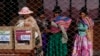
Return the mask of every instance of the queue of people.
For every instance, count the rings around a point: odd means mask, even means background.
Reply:
[[[21,16],[20,17],[16,24],[14,24],[18,27],[34,27],[38,35],[39,36],[35,38],[35,43],[36,47],[34,48],[35,52],[35,55],[38,56],[65,56],[69,55],[67,46],[71,44],[67,42],[69,41],[67,40],[70,40],[68,36],[68,34],[69,34],[71,33],[66,31],[70,28],[71,22],[74,21],[70,18],[66,16],[63,16],[61,15],[62,11],[59,6],[55,6],[54,10],[52,12],[54,13],[54,17],[49,19],[45,16],[45,13],[43,7],[42,7],[37,10],[41,13],[36,14],[39,16],[36,18],[32,17],[31,14],[35,12],[31,11],[28,7],[24,7],[17,13]],[[82,8],[80,11],[80,17],[81,18],[77,19],[76,23],[77,25],[76,30],[77,28],[77,33],[75,33],[75,37],[73,37],[74,41],[73,46],[72,50],[73,49],[71,56],[93,56],[93,28],[94,24],[93,20],[89,17],[87,12],[87,8],[83,7]],[[72,29],[71,29],[72,31],[74,30]]]

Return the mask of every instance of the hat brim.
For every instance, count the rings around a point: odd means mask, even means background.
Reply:
[[[53,12],[57,13],[61,13],[63,11],[61,10],[53,10]]]
[[[32,14],[34,12],[32,11],[24,13],[23,12],[19,12],[17,13],[22,15],[23,14]]]

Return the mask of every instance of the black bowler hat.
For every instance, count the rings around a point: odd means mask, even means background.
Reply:
[[[59,6],[55,6],[53,12],[57,13],[61,13],[62,11],[60,7]]]
[[[86,14],[88,14],[87,9],[86,7],[82,7],[80,10],[80,13],[82,13],[82,12]]]

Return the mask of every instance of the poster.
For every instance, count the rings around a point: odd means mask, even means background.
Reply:
[[[29,30],[16,30],[16,40],[19,41],[30,41],[31,35],[31,31]]]
[[[10,31],[0,30],[0,42],[9,42],[10,40],[11,35],[10,37]]]

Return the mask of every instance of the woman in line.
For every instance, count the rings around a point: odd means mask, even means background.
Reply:
[[[42,7],[38,8],[38,10],[37,16],[38,16],[36,19],[38,23],[37,23],[40,29],[42,37],[42,43],[43,55],[44,56],[46,55],[46,49],[48,41],[48,39],[49,35],[50,35],[48,31],[49,25],[49,21],[46,17],[45,14],[44,9],[45,8]]]
[[[60,26],[63,26],[66,33],[69,26],[70,26],[71,20],[71,19],[65,16],[66,17],[62,16],[61,17],[61,13],[62,11],[59,6],[55,6],[54,11],[53,9],[54,14],[54,18],[51,19],[51,31],[50,32],[52,33],[49,37],[48,41],[47,50],[46,56],[66,56],[68,51],[67,48],[67,39],[65,36],[65,40],[63,34],[60,28]]]
[[[34,12],[32,11],[27,7],[24,7],[17,13],[22,16],[18,22],[17,23],[17,27],[34,27],[39,36],[35,38],[35,45],[36,43],[35,48],[35,54],[36,56],[40,56],[41,55],[42,56],[43,55],[42,48],[42,40],[40,30],[35,19],[29,14],[32,14]]]
[[[93,47],[93,27],[94,23],[92,19],[88,16],[87,9],[88,8],[85,7],[81,8],[80,13],[80,19],[78,21],[78,25],[77,29],[78,27],[78,32],[75,37],[75,39],[73,51],[72,56],[92,56],[93,54],[93,49],[92,51]]]

